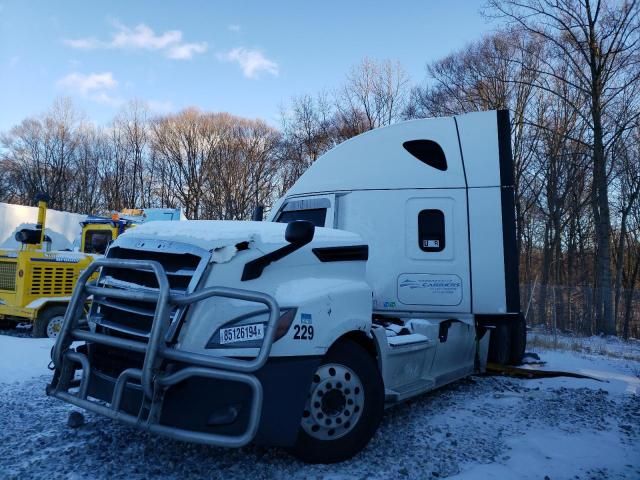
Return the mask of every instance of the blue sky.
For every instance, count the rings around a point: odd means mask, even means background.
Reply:
[[[211,111],[226,111],[237,115],[262,118],[278,126],[281,107],[291,96],[333,89],[339,85],[351,67],[365,57],[399,60],[414,82],[425,79],[425,64],[460,48],[496,27],[479,14],[483,0],[367,1],[237,1],[233,2],[175,1],[68,1],[64,2],[0,0],[0,131],[4,131],[27,116],[44,112],[58,96],[69,96],[95,123],[104,124],[130,99],[146,100],[153,112],[164,113],[192,106]]]

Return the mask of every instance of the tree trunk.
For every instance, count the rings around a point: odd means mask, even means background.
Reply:
[[[594,303],[596,316],[596,324],[598,331],[608,335],[616,335],[615,321],[613,314],[611,288],[610,214],[608,199],[608,185],[606,167],[606,161],[603,143],[603,134],[599,106],[595,102],[593,110],[594,127],[593,178],[592,206],[594,215],[596,236],[597,253],[595,265],[596,269],[596,287]]]

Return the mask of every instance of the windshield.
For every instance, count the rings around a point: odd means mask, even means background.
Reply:
[[[88,230],[85,235],[85,239],[84,252],[87,253],[104,254],[109,243],[112,239],[112,232],[109,230]]]

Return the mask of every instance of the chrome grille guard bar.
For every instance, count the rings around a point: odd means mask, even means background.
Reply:
[[[228,447],[239,447],[247,444],[254,438],[258,428],[262,409],[262,385],[252,373],[264,366],[270,354],[280,313],[278,304],[270,295],[252,291],[220,287],[212,287],[187,295],[171,295],[167,276],[161,264],[155,261],[111,259],[97,259],[79,277],[52,352],[52,359],[55,369],[53,380],[47,387],[47,394],[75,405],[174,439]],[[222,297],[264,304],[269,312],[264,339],[257,356],[247,360],[232,358],[213,357],[168,347],[165,342],[165,336],[170,323],[171,306],[187,306],[211,297]],[[188,430],[159,424],[163,393],[170,387],[190,377],[202,377],[240,382],[248,385],[253,393],[247,430],[241,435],[225,435]],[[107,335],[78,328],[84,305],[89,295],[99,298],[118,298],[156,304],[148,342],[139,341]],[[142,369],[129,368],[120,373],[114,386],[112,400],[109,406],[87,399],[91,368],[88,357],[83,353],[70,349],[72,343],[79,340],[96,343],[144,354]],[[96,286],[87,283],[92,274],[100,267],[143,270],[154,272],[158,285],[157,292],[115,289]],[[119,410],[126,383],[132,380],[139,382],[143,392],[143,400],[139,414],[135,416]],[[172,373],[161,372],[162,360],[181,362],[189,366]],[[78,364],[82,371],[79,389],[74,394],[68,391],[78,384],[73,380]]]

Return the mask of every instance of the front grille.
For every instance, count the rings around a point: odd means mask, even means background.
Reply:
[[[163,267],[168,277],[171,289],[178,291],[186,291],[191,280],[201,260],[201,257],[193,254],[185,253],[180,253],[154,252],[128,249],[120,247],[114,247],[109,252],[109,258],[129,259],[140,260],[151,260],[159,262]],[[111,268],[105,268],[103,271],[103,276],[108,276],[118,281],[131,283],[139,286],[153,288],[159,288],[154,273],[148,271]]]
[[[134,336],[139,339],[148,337],[151,329],[156,305],[152,303],[108,298],[94,298],[94,320],[105,329]],[[151,260],[159,262],[163,267],[167,275],[172,294],[186,293],[202,261],[202,257],[191,253],[160,252],[130,249],[122,247],[112,247],[109,251],[108,258],[144,260]],[[159,289],[155,273],[144,270],[134,269],[125,269],[104,267],[100,279],[101,286],[118,289],[152,291]],[[174,308],[170,315],[172,321],[183,312],[178,308]]]
[[[97,343],[92,343],[89,348],[89,356],[92,368],[111,377],[116,378],[126,369],[131,368],[141,369],[144,361],[144,356],[143,354],[104,345]]]
[[[67,266],[34,266],[32,270],[32,282],[30,292],[31,295],[44,296],[68,296],[72,294],[74,285],[77,279],[76,268]]]
[[[0,262],[0,290],[15,291],[16,287],[16,278],[17,262]]]

